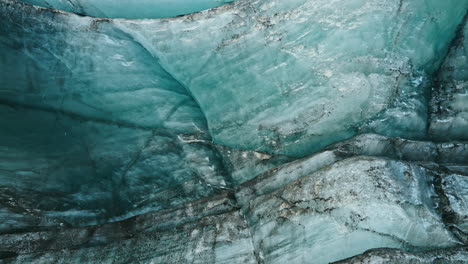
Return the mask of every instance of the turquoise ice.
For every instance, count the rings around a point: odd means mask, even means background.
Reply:
[[[134,0],[124,1],[102,0],[24,0],[23,2],[43,7],[58,9],[82,15],[105,18],[130,18],[135,19],[148,18],[164,18],[178,16],[196,12],[215,7],[227,3],[234,1],[232,0]]]
[[[392,262],[440,260],[445,263],[462,263],[468,261],[467,210],[468,141],[466,70],[468,1],[464,0],[390,0],[332,0],[144,1],[32,1],[0,0],[0,211],[0,262],[17,263],[87,262],[92,263],[287,263],[327,263],[352,257]]]

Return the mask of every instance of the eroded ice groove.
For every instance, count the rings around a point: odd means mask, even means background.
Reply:
[[[468,262],[468,247],[458,247],[451,249],[443,249],[414,253],[410,253],[394,249],[380,249],[370,250],[364,254],[341,261],[333,262],[333,264],[374,264],[372,263],[391,264],[395,263],[404,264],[426,264],[433,263],[456,264],[463,264]]]
[[[265,195],[259,195],[247,201],[239,199],[251,230],[256,252],[265,263],[304,263],[313,258],[315,263],[327,263],[355,255],[371,248],[385,247],[398,248],[411,251],[454,246],[462,244],[449,231],[435,208],[433,197],[437,196],[432,185],[432,178],[423,167],[405,162],[359,156],[338,162],[317,172],[310,171],[298,180]]]
[[[296,0],[290,1],[272,0],[242,0],[206,12],[173,19],[149,21],[116,21],[120,29],[130,34],[159,59],[161,64],[195,96],[207,118],[211,134],[216,143],[236,148],[297,156],[304,156],[329,144],[354,135],[361,131],[376,131],[383,134],[416,138],[425,136],[427,111],[425,94],[428,88],[428,80],[439,65],[468,6],[465,0],[443,1],[434,0],[426,1],[360,1]]]
[[[3,68],[0,72],[0,158],[0,205],[0,230],[8,230],[39,226],[68,225],[85,225],[126,218],[138,213],[166,208],[189,201],[212,195],[230,184],[230,179],[225,172],[219,155],[211,145],[203,113],[186,89],[161,67],[157,60],[127,34],[114,28],[111,21],[93,19],[34,7],[6,0],[0,1],[0,17],[2,24],[0,31],[0,64]]]
[[[52,8],[89,16],[104,18],[132,18],[137,19],[146,18],[164,18],[177,16],[196,12],[208,9],[234,1],[235,0],[172,0],[168,1],[164,0],[137,0],[122,2],[117,2],[113,0],[20,0],[23,2],[49,8]]]
[[[440,69],[435,83],[433,89],[433,96],[431,109],[430,134],[439,140],[452,140],[456,139],[463,140],[468,140],[468,22],[468,13],[466,14],[464,24],[453,43],[453,46]]]
[[[374,135],[363,135],[348,141],[338,143],[325,151],[334,150],[341,157],[320,169],[309,165],[307,159],[299,160],[269,171],[270,181],[283,177],[287,167],[299,169],[289,171],[289,177],[296,180],[272,186],[268,193],[258,188],[254,189],[255,180],[243,184],[236,190],[235,199],[229,191],[217,197],[191,202],[171,209],[139,215],[122,221],[81,228],[57,227],[42,228],[35,230],[19,230],[13,233],[6,233],[1,236],[0,251],[10,256],[9,261],[19,263],[35,260],[43,263],[54,261],[61,263],[78,259],[92,263],[99,263],[111,257],[116,263],[155,261],[160,262],[186,262],[219,263],[236,261],[274,263],[279,254],[281,258],[289,258],[292,263],[322,256],[317,263],[324,263],[349,257],[375,247],[394,247],[411,251],[461,244],[448,230],[453,224],[461,230],[466,227],[464,186],[457,181],[464,181],[466,176],[445,169],[434,161],[465,154],[456,144],[443,148],[428,142],[417,142]],[[355,154],[379,155],[402,159],[406,158],[409,150],[414,154],[414,159],[409,162],[359,156],[353,158]],[[428,146],[439,150],[438,158],[419,155],[427,150]],[[459,213],[455,221],[444,217],[445,211]],[[462,167],[467,165],[455,160],[447,165]],[[244,194],[246,189],[255,190],[247,200]],[[313,161],[322,154],[318,153],[308,158]],[[442,187],[435,191],[434,185]],[[422,162],[416,163],[417,156]],[[243,212],[239,213],[239,205]]]
[[[223,158],[224,163],[231,176],[234,185],[238,185],[243,183],[270,169],[295,160],[295,158],[282,155],[271,155],[264,153],[253,151],[240,150],[218,145],[216,147]]]
[[[18,230],[15,232],[3,234],[2,238],[1,251],[14,252],[18,254],[25,254],[48,250],[59,250],[69,248],[97,246],[103,246],[121,240],[130,239],[142,233],[167,231],[189,223],[202,222],[204,218],[228,213],[236,210],[237,206],[235,200],[233,200],[232,193],[227,192],[218,196],[187,203],[183,205],[164,210],[142,214],[120,221],[93,226],[68,228],[64,227],[57,228],[49,227],[36,227],[35,230]]]
[[[254,196],[268,193],[277,189],[312,172],[320,170],[334,163],[350,157],[359,156],[374,156],[407,161],[420,162],[424,164],[441,164],[447,169],[457,172],[466,174],[466,170],[468,166],[468,145],[465,143],[438,143],[419,141],[414,141],[398,138],[393,138],[372,134],[364,134],[345,141],[336,143],[313,155],[269,170],[242,184],[239,193],[238,200],[247,202]]]
[[[97,263],[106,263],[110,260],[114,263],[229,263],[256,263],[248,230],[237,210],[226,214],[207,217],[199,223],[189,223],[178,227],[174,229],[151,233],[151,232],[139,234],[133,238],[116,242],[103,246],[75,249],[68,249],[20,255],[16,259],[11,259],[9,263],[25,263],[29,262],[40,263],[67,263],[74,262]]]
[[[69,262],[106,263],[111,260],[115,263],[243,263],[256,263],[249,231],[243,219],[239,214],[231,194],[225,195],[190,203],[178,208],[141,215],[119,222],[84,228],[53,230],[39,232],[19,233],[2,236],[2,245],[0,251],[13,252],[20,255],[14,259],[7,259],[8,263],[23,263],[27,262],[42,263],[65,263]]]
[[[441,188],[444,195],[441,200],[442,207],[440,209],[445,216],[446,220],[451,227],[453,233],[455,233],[466,245],[468,242],[468,175],[466,174],[462,175],[454,173],[447,173],[441,178],[440,182]]]
[[[117,218],[125,218],[138,213],[166,208],[192,200],[211,195],[227,185],[222,164],[217,163],[218,157],[211,147],[201,142],[186,143],[180,140],[177,135],[169,130],[160,130],[148,131],[98,123],[87,120],[76,120],[59,114],[1,106],[0,111],[5,119],[1,121],[4,128],[0,133],[3,140],[0,152],[1,160],[1,192],[0,199],[2,207],[0,229],[5,230],[34,226],[53,225],[85,225]]]

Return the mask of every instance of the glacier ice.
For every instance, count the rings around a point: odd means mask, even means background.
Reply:
[[[219,160],[217,151],[207,143],[211,141],[204,116],[190,93],[176,80],[142,47],[127,34],[116,29],[110,24],[97,25],[95,20],[62,14],[26,6],[13,7],[3,2],[1,19],[8,25],[0,29],[2,51],[0,58],[3,66],[0,74],[2,126],[1,134],[2,180],[4,184],[4,200],[16,200],[7,213],[18,212],[13,220],[0,221],[0,229],[33,225],[64,224],[93,224],[116,217],[127,217],[146,210],[164,208],[210,195],[227,186],[231,182]],[[32,190],[46,195],[44,202],[36,204]],[[78,51],[87,52],[86,57]],[[31,39],[30,33],[38,36]]]
[[[417,163],[389,158],[391,154],[381,154],[379,158],[367,156],[357,153],[352,157],[321,167],[309,166],[323,154],[318,153],[307,158],[267,171],[263,177],[276,184],[269,191],[258,189],[259,184],[254,179],[245,183],[234,191],[227,191],[220,195],[191,202],[168,209],[146,213],[116,222],[84,227],[65,228],[59,231],[45,227],[3,235],[2,250],[18,254],[13,263],[77,260],[96,262],[112,259],[118,262],[154,262],[237,263],[271,263],[287,261],[298,263],[305,262],[312,257],[318,264],[349,257],[374,247],[393,247],[411,251],[432,250],[436,248],[461,245],[460,238],[452,233],[441,210],[454,205],[443,201],[443,195],[456,192],[450,191],[442,192],[440,187],[458,189],[448,180],[442,185],[436,181],[446,178],[429,158],[422,157]],[[421,145],[417,148],[423,152],[434,145],[429,142],[401,141],[374,135],[365,135],[348,141],[345,147],[366,145],[372,147],[378,141],[394,145],[391,150],[408,155],[406,145]],[[303,163],[303,176],[289,182],[276,181],[291,167],[296,167]],[[343,143],[338,143],[325,152],[343,153]],[[458,252],[459,258],[467,260],[466,250]],[[446,155],[456,155],[457,148],[445,151]],[[36,241],[49,241],[45,243],[32,243]]]
[[[466,241],[466,237],[460,234],[468,234],[468,179],[465,174],[456,173],[450,172],[452,173],[445,174],[441,181],[441,185],[443,189],[445,196],[444,198],[448,200],[445,202],[451,206],[449,206],[444,208],[446,212],[445,213],[450,221],[450,223],[453,227],[455,233],[461,237],[461,239]]]
[[[4,248],[12,252],[20,252],[19,256],[13,263],[37,262],[42,263],[76,261],[82,262],[105,263],[111,260],[119,263],[138,262],[145,263],[149,261],[158,263],[256,263],[248,229],[243,219],[235,208],[234,202],[230,196],[222,195],[198,202],[188,203],[182,207],[141,215],[119,222],[96,226],[64,230],[58,234],[50,231],[43,231],[31,232],[27,238],[18,233],[4,236]],[[36,245],[30,242],[37,241],[38,237],[46,242],[53,239],[54,243],[47,243],[47,245]],[[79,245],[83,245],[79,250],[72,249]],[[42,254],[39,250],[45,250]]]
[[[433,99],[431,113],[430,132],[433,136],[442,140],[448,140],[452,139],[464,140],[468,139],[468,53],[468,26],[466,22],[464,27],[459,29],[459,33],[453,41],[452,47],[439,70],[433,89],[434,94]]]
[[[23,2],[43,7],[63,10],[87,16],[113,18],[131,18],[135,19],[148,18],[163,18],[183,15],[200,11],[234,1],[234,0],[153,0],[137,0],[122,2],[122,3],[111,0],[25,0],[21,0]]]
[[[195,1],[181,5],[185,1],[135,1],[119,4],[110,1],[0,0],[0,167],[0,263],[330,263],[434,263],[468,263],[468,133],[466,104],[468,11],[468,1],[406,0],[377,1],[281,0]]]
[[[240,1],[207,13],[195,14],[184,20],[160,20],[141,23],[137,21],[115,21],[120,29],[130,33],[155,56],[175,78],[191,91],[205,114],[214,142],[231,147],[302,157],[331,143],[365,131],[373,131],[392,136],[422,138],[426,130],[427,108],[425,102],[426,80],[441,62],[441,54],[445,53],[452,38],[466,11],[467,1],[391,1],[383,4],[379,1],[350,1],[347,5],[337,1],[312,1],[294,0],[285,4],[281,1]],[[423,83],[414,86],[414,80],[422,77]],[[202,31],[209,31],[211,35],[207,39]],[[254,63],[259,57],[263,58],[262,63]]]
[[[451,249],[434,250],[422,253],[410,253],[392,249],[380,249],[370,250],[364,254],[337,262],[332,262],[335,264],[352,264],[389,263],[387,264],[396,263],[404,264],[421,263],[440,263],[461,264],[466,263],[466,248],[461,247],[457,248]]]

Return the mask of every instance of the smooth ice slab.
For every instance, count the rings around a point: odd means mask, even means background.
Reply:
[[[434,250],[415,253],[410,253],[399,250],[391,249],[380,249],[370,250],[360,255],[351,258],[336,262],[331,263],[333,264],[369,264],[373,263],[386,264],[392,264],[396,263],[403,264],[422,264],[433,263],[456,264],[464,264],[468,262],[468,247],[457,247],[459,248],[449,249]]]
[[[0,1],[0,18],[3,22],[0,32],[0,165],[0,203],[7,204],[0,211],[0,230],[22,229],[35,226],[72,225],[88,225],[127,217],[151,210],[158,210],[211,195],[230,183],[208,133],[204,115],[190,93],[162,67],[154,57],[129,35],[117,29],[107,20],[98,20],[7,1]]]
[[[434,207],[436,194],[432,185],[432,176],[423,168],[409,163],[361,156],[337,162],[316,172],[307,166],[307,160],[302,161],[303,167],[302,172],[305,176],[273,192],[250,199],[244,199],[239,191],[236,195],[250,225],[255,249],[260,258],[266,263],[305,263],[312,258],[316,264],[331,262],[358,254],[368,249],[382,247],[400,248],[406,250],[420,250],[454,246],[460,243],[446,228],[442,219]],[[277,171],[271,170],[272,180]]]
[[[138,0],[126,1],[104,0],[21,0],[23,2],[49,8],[53,8],[89,16],[107,18],[164,18],[177,16],[201,11],[234,1],[235,0]]]
[[[161,21],[115,21],[120,29],[131,35],[150,51],[177,80],[191,91],[206,116],[211,134],[216,143],[236,148],[296,156],[304,156],[329,144],[364,131],[376,131],[383,134],[416,138],[424,136],[426,128],[428,79],[438,67],[468,7],[468,2],[463,0],[368,1],[292,0],[242,0],[210,12]]]

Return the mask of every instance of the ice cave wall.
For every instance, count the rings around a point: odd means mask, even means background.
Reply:
[[[90,16],[104,18],[128,18],[132,19],[151,18],[163,18],[179,16],[204,10],[234,1],[232,0],[138,0],[124,1],[102,0],[23,0],[23,2],[43,7],[58,9],[86,16]]]
[[[426,135],[428,94],[433,73],[439,68],[457,28],[466,12],[467,1],[392,1],[383,3],[379,1],[300,1],[242,1],[208,12],[181,19],[139,22],[131,21],[115,21],[121,29],[129,32],[153,54],[157,57],[169,72],[192,92],[206,117],[214,142],[231,147],[297,156],[304,156],[329,144],[363,132],[375,131],[383,134],[421,139]]]
[[[442,1],[286,1],[243,0],[187,16],[155,20],[138,20],[95,18],[27,5],[14,0],[0,0],[0,109],[1,117],[0,142],[0,261],[18,263],[83,262],[240,263],[329,262],[347,258],[373,248],[394,247],[404,251],[371,252],[356,258],[417,259],[421,264],[438,257],[457,264],[466,261],[468,164],[466,104],[467,1]],[[424,257],[409,252],[430,250]]]

